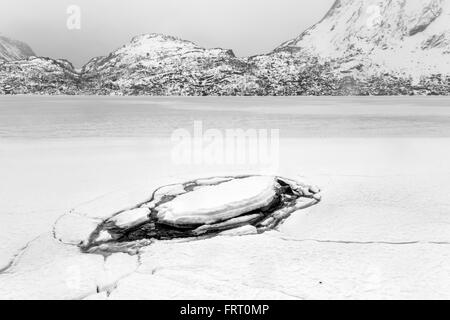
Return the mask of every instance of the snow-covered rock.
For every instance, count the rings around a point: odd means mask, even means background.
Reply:
[[[107,195],[80,206],[59,218],[54,227],[54,237],[62,243],[76,245],[88,252],[106,251],[110,252],[129,251],[142,244],[146,245],[154,239],[192,238],[205,235],[216,235],[227,230],[236,230],[228,234],[251,234],[255,232],[263,232],[274,228],[294,212],[311,206],[321,201],[314,196],[320,193],[318,188],[293,180],[272,176],[256,176],[217,177],[206,179],[197,179],[181,183],[142,188]]]
[[[148,215],[150,214],[150,210],[149,209],[144,207],[145,208],[138,208],[131,210],[125,211],[113,217],[110,221],[114,223],[116,227],[123,228],[130,228],[136,226],[145,222],[148,220]]]
[[[274,199],[276,195],[275,188],[275,181],[274,177],[255,176],[241,179],[236,179],[231,181],[205,187],[196,190],[182,195],[169,202],[163,204],[157,208],[157,217],[163,223],[171,225],[188,225],[211,224],[233,218],[245,213],[268,206]]]

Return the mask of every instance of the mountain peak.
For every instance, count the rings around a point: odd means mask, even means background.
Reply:
[[[404,0],[388,1],[366,0],[337,0],[322,20],[296,38],[285,43],[279,47],[294,46],[303,46],[306,41],[321,42],[328,47],[336,46],[340,42],[346,44],[352,40],[356,44],[358,39],[362,46],[366,43],[381,46],[392,40],[404,40],[420,33],[431,34],[437,31],[450,31],[450,27],[448,23],[450,16],[450,0]],[[312,36],[319,33],[327,37],[321,41]]]
[[[132,38],[131,41],[112,53],[111,54],[115,56],[119,56],[123,58],[130,57],[141,57],[145,59],[158,57],[162,54],[182,54],[182,53],[200,50],[205,50],[194,43],[173,36],[155,33],[151,33],[149,34],[143,34]]]
[[[231,49],[215,48],[204,48],[199,46],[195,43],[191,41],[185,40],[174,36],[157,33],[150,33],[148,34],[143,34],[136,36],[132,38],[130,43],[122,47],[123,49],[130,50],[130,47],[141,47],[141,49],[149,50],[145,53],[150,53],[154,51],[167,50],[174,50],[185,49],[189,52],[198,50],[208,52],[220,54],[225,54],[230,56],[235,57],[234,53]]]
[[[93,67],[102,69],[108,65],[128,65],[128,66],[145,63],[148,67],[158,65],[163,61],[174,61],[179,64],[182,58],[196,59],[217,57],[222,57],[235,58],[233,51],[219,48],[208,49],[201,47],[190,41],[184,40],[173,36],[155,33],[150,33],[133,37],[129,43],[114,51],[105,57],[100,57],[92,59],[88,64],[84,66],[84,70],[91,70]]]
[[[131,40],[132,43],[135,42],[151,41],[166,42],[172,42],[189,43],[193,43],[191,42],[174,36],[158,33],[145,33],[147,34],[143,34],[133,37]]]

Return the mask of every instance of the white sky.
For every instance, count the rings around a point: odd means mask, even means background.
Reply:
[[[105,55],[126,43],[135,35],[156,32],[180,37],[206,47],[220,47],[233,50],[237,56],[246,56],[269,52],[283,42],[295,37],[322,18],[335,0],[0,0],[0,34],[28,43],[38,55],[67,59],[79,67],[95,56]],[[68,5],[78,5],[81,10],[81,30],[69,30],[66,26],[68,16],[66,12]]]

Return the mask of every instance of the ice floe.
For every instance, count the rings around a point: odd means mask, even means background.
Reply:
[[[168,202],[161,205],[157,208],[157,215],[159,222],[176,226],[190,225],[210,224],[232,218],[240,215],[269,205],[274,199],[276,195],[274,182],[274,177],[255,176],[241,179],[235,179],[231,181],[203,187],[182,195]]]
[[[132,196],[111,194],[74,209],[68,214],[59,219],[54,228],[55,237],[63,243],[79,245],[84,251],[91,252],[103,251],[118,252],[133,250],[141,244],[146,245],[156,239],[172,239],[214,235],[239,235],[260,233],[274,228],[293,212],[314,205],[320,201],[319,188],[296,181],[275,176],[246,175],[230,177],[214,177],[191,180],[183,183],[175,183],[134,192]]]

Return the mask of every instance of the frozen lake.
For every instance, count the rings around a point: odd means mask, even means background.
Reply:
[[[204,127],[221,129],[230,128],[272,128],[281,130],[281,137],[289,138],[352,137],[450,137],[450,107],[448,98],[415,97],[407,98],[340,98],[325,98],[313,97],[291,98],[287,97],[267,98],[250,97],[242,98],[212,97],[192,98],[92,97],[0,97],[0,138],[51,138],[106,137],[147,137],[162,138],[169,137],[173,130],[180,128],[191,128],[194,120],[203,120]]]
[[[106,298],[104,293],[96,294],[92,273],[95,266],[104,262],[58,246],[45,237],[57,218],[75,206],[105,194],[157,179],[178,178],[182,181],[186,175],[208,176],[218,171],[230,174],[258,169],[253,166],[175,164],[171,157],[172,143],[169,136],[178,128],[192,129],[194,121],[202,121],[204,128],[223,130],[234,128],[280,129],[279,173],[286,176],[305,176],[323,189],[324,200],[319,205],[292,215],[276,232],[256,236],[203,240],[190,243],[158,243],[148,247],[140,265],[116,255],[109,263],[122,271],[107,278],[114,283],[121,279],[110,298],[382,298],[450,298],[450,166],[450,98],[193,98],[0,97],[0,270],[8,266],[17,254],[15,267],[0,275],[0,297],[29,297]],[[65,273],[74,266],[86,271],[86,286],[75,289],[66,286]],[[198,279],[194,288],[184,279]]]

